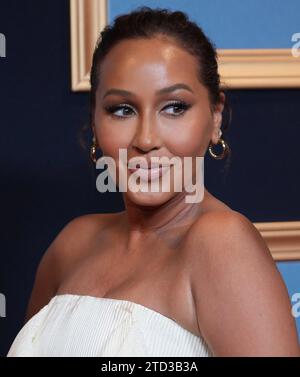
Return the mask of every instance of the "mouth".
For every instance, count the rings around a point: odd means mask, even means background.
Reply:
[[[139,167],[135,168],[128,168],[129,173],[132,174],[137,171],[138,171],[137,177],[138,176],[143,181],[148,181],[157,179],[161,177],[166,171],[170,169],[171,166],[169,165],[165,166],[163,166],[148,168],[143,168]]]

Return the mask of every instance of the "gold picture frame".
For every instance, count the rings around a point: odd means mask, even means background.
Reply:
[[[231,89],[248,88],[285,88],[300,87],[300,58],[293,57],[291,49],[218,49],[219,67],[222,83]],[[73,91],[89,91],[89,76],[90,64],[93,51],[99,32],[103,29],[107,22],[107,0],[70,0],[71,28],[71,82]]]
[[[283,88],[300,87],[300,60],[292,56],[291,49],[218,49],[220,75],[222,83],[231,89],[246,88]],[[86,91],[90,90],[89,75],[92,55],[99,33],[107,23],[107,0],[70,0],[71,50],[71,83],[72,91]],[[286,222],[266,222],[254,223],[269,247],[273,257],[276,261],[289,260],[300,260],[300,221],[288,221]]]
[[[70,15],[71,59],[71,83],[72,91],[87,91],[90,89],[89,78],[89,73],[91,65],[92,54],[100,31],[103,29],[107,22],[107,0],[70,0]]]

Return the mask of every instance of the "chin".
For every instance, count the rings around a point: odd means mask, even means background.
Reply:
[[[141,192],[137,192],[127,191],[125,194],[129,200],[137,205],[144,206],[158,206],[162,205],[171,199],[175,194],[174,192]]]

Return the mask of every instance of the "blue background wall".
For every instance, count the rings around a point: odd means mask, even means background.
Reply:
[[[7,317],[0,319],[0,354],[4,355],[22,324],[37,265],[42,255],[55,236],[69,220],[84,213],[123,211],[122,196],[117,193],[100,194],[95,187],[96,172],[89,160],[88,150],[81,147],[79,141],[80,131],[88,119],[88,93],[71,93],[70,74],[69,5],[67,0],[23,0],[0,0],[0,32],[5,34],[7,41],[7,57],[0,60],[0,115],[1,135],[0,139],[1,199],[1,241],[0,292],[7,296]],[[231,167],[225,171],[223,161],[214,161],[208,155],[205,160],[206,188],[230,206],[244,214],[253,222],[300,220],[300,206],[298,196],[300,184],[299,157],[300,122],[299,117],[300,89],[277,89],[273,90],[237,90],[226,93],[233,109],[233,118],[228,137],[232,150]],[[248,2],[235,0],[185,1],[125,1],[110,0],[109,17],[114,18],[117,14],[142,4],[153,6],[167,6],[172,9],[183,9],[197,21],[219,47],[226,48],[290,48],[291,33],[300,32],[300,23],[296,23],[296,14],[300,13],[300,2],[296,0],[283,1],[269,0]],[[277,263],[287,285],[290,295],[300,291],[300,261]],[[87,144],[92,141],[89,131],[86,135]],[[300,336],[300,317],[298,327]]]
[[[207,34],[216,44],[218,48],[289,48],[291,45],[291,35],[300,30],[299,14],[300,10],[300,4],[299,0],[191,0],[131,0],[127,1],[117,0],[109,0],[109,14],[111,19],[120,13],[126,13],[137,6],[144,5],[152,7],[167,7],[173,10],[183,10],[188,14],[192,20],[198,22]]]

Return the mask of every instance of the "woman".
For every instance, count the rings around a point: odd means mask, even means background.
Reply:
[[[27,321],[11,346],[8,356],[259,356],[299,356],[299,345],[287,290],[267,247],[259,232],[245,216],[231,209],[204,189],[201,200],[190,203],[186,201],[187,190],[174,191],[175,179],[171,180],[170,190],[165,192],[136,192],[130,189],[123,192],[125,211],[119,213],[85,215],[70,221],[57,236],[44,255],[39,265],[27,313]],[[222,115],[226,101],[220,85],[215,48],[199,27],[188,19],[184,13],[144,7],[117,18],[114,24],[105,28],[95,49],[91,71],[91,123],[94,139],[91,150],[91,157],[95,162],[97,148],[116,161],[117,173],[121,170],[118,151],[125,149],[129,158],[145,158],[148,163],[152,157],[190,157],[194,160],[208,151],[213,158],[222,158],[229,154],[229,146],[221,137]],[[140,180],[148,181],[162,179],[163,168],[144,170]],[[212,147],[221,142],[223,149],[222,155],[216,155]],[[128,180],[133,171],[126,166]],[[193,169],[189,177],[193,179],[197,171]]]

